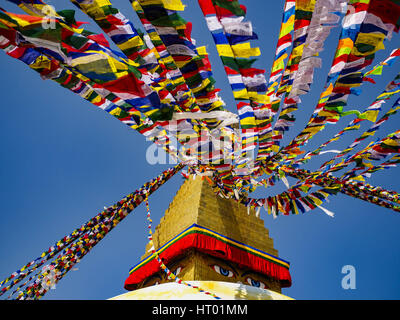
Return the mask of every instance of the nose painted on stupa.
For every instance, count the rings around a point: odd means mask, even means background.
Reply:
[[[233,200],[221,198],[215,194],[205,178],[191,176],[182,185],[157,226],[153,235],[153,242],[159,256],[170,271],[184,281],[220,281],[237,283],[273,291],[280,293],[282,288],[291,286],[291,277],[289,271],[289,262],[278,257],[278,252],[274,247],[273,241],[269,236],[269,232],[264,225],[264,221],[257,216],[254,210],[249,210],[243,205]],[[145,254],[140,262],[132,268],[124,286],[128,290],[134,290],[172,281],[162,269],[154,254],[151,254],[150,245],[146,245]]]

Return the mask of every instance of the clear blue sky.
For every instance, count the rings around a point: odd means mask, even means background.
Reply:
[[[109,206],[170,166],[168,165],[151,165],[146,162],[145,151],[149,144],[143,137],[106,113],[50,81],[44,81],[24,64],[0,52],[1,77],[0,82],[0,198],[1,214],[0,251],[0,280],[33,259],[55,242],[101,211],[104,206]],[[332,196],[325,207],[336,213],[335,218],[331,218],[318,209],[300,216],[281,216],[275,219],[262,212],[263,217],[281,257],[291,262],[292,288],[284,289],[283,293],[297,299],[400,299],[400,250],[398,246],[400,218],[398,213],[343,195]],[[130,268],[138,262],[147,242],[145,208],[141,205],[89,253],[57,286],[57,290],[51,290],[44,299],[105,299],[125,292],[122,286]],[[253,43],[261,48],[262,56],[255,66],[269,70],[273,59],[284,1],[241,0],[248,8],[247,20],[251,20],[260,40]],[[217,82],[216,86],[222,89],[222,95],[230,110],[234,111],[232,95],[221,64],[196,0],[183,0],[188,6],[183,16],[194,24],[193,35],[199,46],[207,45]],[[315,106],[325,81],[337,43],[339,29],[335,29],[326,42],[322,68],[317,70],[311,93],[302,97],[303,102],[296,114],[298,124],[286,135],[285,143],[303,129]],[[349,99],[349,107],[361,109],[370,104],[399,69],[400,60],[391,67],[386,69],[375,85],[365,83],[362,95]],[[182,178],[177,175],[150,198],[153,220],[156,225],[181,184]],[[368,183],[399,191],[400,168],[375,173]],[[324,142],[351,120],[349,116],[317,135],[309,144],[309,150]],[[356,269],[356,290],[343,290],[341,286],[341,270],[344,265],[353,265]],[[128,0],[113,0],[114,4],[138,26],[137,19],[130,7]],[[398,128],[398,116],[393,116],[375,137],[382,137]],[[400,41],[397,33],[386,46],[386,50],[377,54],[377,61],[385,57]],[[343,141],[330,145],[334,149],[346,147],[358,135],[351,133]],[[47,2],[56,5],[56,9],[75,8],[67,0]],[[12,12],[21,12],[16,6],[2,1],[1,7]],[[283,189],[283,185],[273,190],[264,190],[263,195]],[[318,165],[328,159],[329,155],[323,155],[318,161]],[[87,28],[94,31],[99,30],[92,22]],[[90,20],[79,12],[78,20]],[[392,105],[389,100],[383,107],[385,111]],[[370,123],[364,123],[362,128],[367,129]]]

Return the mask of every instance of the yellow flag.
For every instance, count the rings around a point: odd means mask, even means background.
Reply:
[[[200,46],[202,47],[198,47],[197,50],[198,54],[203,56],[207,56],[208,54],[206,50],[206,46]]]
[[[377,117],[379,113],[379,110],[368,110],[361,114],[360,118],[363,119],[370,120],[368,121],[375,122],[377,119]]]
[[[352,54],[354,54],[358,56],[368,56],[376,52],[377,51],[385,48],[383,42],[385,39],[385,35],[381,33],[359,33],[356,40],[355,44],[352,50]],[[359,51],[357,45],[361,46],[359,47],[365,48],[365,45],[367,45],[372,48],[371,49],[367,51]]]
[[[364,181],[366,180],[361,176],[359,176],[361,175],[357,176],[351,179],[351,180]]]
[[[270,96],[269,96],[265,94],[260,94],[256,92],[248,91],[248,95],[251,100],[260,103],[265,104],[269,104],[270,102]]]
[[[391,146],[397,147],[398,145],[399,147],[399,142],[395,140],[391,139],[386,139],[385,141],[384,139],[384,144]]]
[[[326,90],[321,94],[321,98],[324,98],[328,96],[332,93],[333,89],[333,85],[331,82],[330,84]]]
[[[272,151],[276,153],[277,152],[279,152],[279,148],[280,150],[279,146],[275,145],[272,145],[271,148]]]
[[[142,5],[163,5],[164,8],[170,10],[179,11],[183,11],[185,7],[182,3],[181,0],[139,0],[139,3]]]
[[[309,127],[303,130],[303,132],[312,133],[316,133],[320,131],[324,126],[322,125],[318,125],[320,126]]]
[[[246,89],[241,89],[243,90],[233,91],[234,98],[237,99],[249,99],[249,97],[248,93]]]
[[[241,58],[248,58],[253,56],[257,56],[261,55],[260,49],[258,47],[256,48],[251,48],[251,47],[250,43],[241,43],[232,46],[232,49],[235,56]]]
[[[232,50],[231,46],[226,44],[221,45],[217,44],[219,45],[216,45],[217,50],[220,56],[230,57],[234,58],[234,52]]]
[[[185,7],[186,6],[182,4],[181,0],[162,0],[162,2],[165,8],[169,10],[182,11],[184,11]]]

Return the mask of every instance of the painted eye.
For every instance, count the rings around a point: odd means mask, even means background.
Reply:
[[[267,287],[263,282],[256,280],[252,279],[251,277],[247,277],[246,281],[252,286],[264,289],[268,288]]]
[[[212,266],[215,271],[220,274],[227,277],[232,277],[234,276],[233,272],[218,265],[214,265]]]
[[[182,268],[183,267],[179,267],[175,269],[175,271],[171,272],[176,276],[181,272]]]

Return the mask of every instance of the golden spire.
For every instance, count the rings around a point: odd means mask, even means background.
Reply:
[[[253,208],[248,211],[245,206],[231,199],[223,199],[215,194],[206,179],[197,176],[194,180],[192,176],[185,181],[170,204],[159,224],[156,228],[153,237],[154,245],[157,248],[164,244],[193,224],[197,224],[233,239],[278,257],[278,251],[273,248],[273,240],[269,236],[269,231],[264,226],[264,222],[261,218],[257,217]],[[146,252],[150,249],[147,245]]]
[[[256,216],[255,211],[231,199],[224,199],[214,193],[207,180],[199,176],[194,179],[191,175],[182,185],[160,221],[153,234],[154,247],[169,270],[184,281],[206,281],[233,282],[280,292],[282,287],[290,285],[289,263],[280,259],[262,219]],[[131,269],[130,274],[125,283],[125,289],[132,290],[147,287],[171,281],[160,268],[156,258],[151,253],[150,243],[148,244],[141,262]]]

